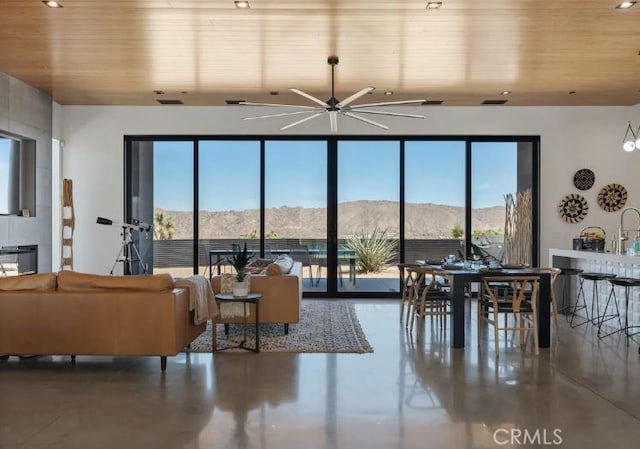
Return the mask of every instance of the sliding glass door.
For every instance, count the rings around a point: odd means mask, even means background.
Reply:
[[[472,250],[484,257],[492,257],[507,263],[532,264],[534,192],[533,188],[534,170],[532,143],[512,141],[501,142],[495,141],[473,142],[471,148],[472,173],[471,182],[472,205],[471,224],[472,222],[471,237]]]
[[[396,265],[399,261],[400,237],[399,205],[400,191],[400,142],[392,140],[388,141],[365,140],[361,141],[338,141],[337,158],[337,214],[338,246],[337,250],[338,292],[398,292],[398,273]]]
[[[233,249],[242,246],[246,243],[248,248],[256,254],[260,251],[260,192],[261,188],[260,153],[260,141],[200,140],[198,146],[198,217],[199,249],[198,268],[199,274],[207,274],[210,260],[216,272],[231,271],[231,267],[225,262]]]
[[[465,251],[466,217],[465,205],[466,197],[466,141],[409,141],[405,143],[404,212],[404,260],[411,263],[417,260],[438,261],[451,254],[457,256]]]
[[[292,141],[270,140],[265,142],[265,162],[264,191],[265,195],[264,214],[264,242],[265,256],[273,258],[281,254],[289,254],[294,260],[302,263],[303,287],[304,292],[326,292],[327,286],[327,142],[322,140],[298,140]]]
[[[231,271],[226,261],[229,253],[245,244],[256,257],[274,258],[284,253],[303,263],[304,293],[319,296],[394,296],[399,291],[397,263],[441,259],[447,255],[466,256],[478,254],[508,262],[537,263],[537,234],[539,138],[533,137],[460,137],[456,138],[386,137],[218,138],[220,137],[127,137],[125,157],[126,222],[139,221],[153,224],[153,233],[136,233],[133,237],[145,264],[155,272],[168,272],[180,276],[193,273],[207,274],[210,260],[216,272]],[[523,228],[529,229],[529,239],[521,239]],[[517,227],[520,237],[513,237]],[[134,267],[134,274],[144,271]]]
[[[132,232],[131,236],[136,249],[140,256],[141,262],[132,261],[130,274],[155,273],[167,272],[178,277],[193,274],[194,218],[193,208],[194,204],[193,188],[194,180],[194,145],[193,141],[153,140],[132,142],[130,151],[126,155],[127,176],[125,189],[128,199],[125,212],[125,221],[133,223],[140,222],[153,225],[151,232]],[[131,251],[130,257],[135,259],[139,258],[135,251]],[[114,259],[118,249],[114,248]]]

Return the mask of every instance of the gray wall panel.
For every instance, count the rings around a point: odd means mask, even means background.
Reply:
[[[50,95],[44,92],[38,90],[15,78],[10,77],[9,84],[9,111],[10,119],[16,121],[33,126],[51,133],[52,121],[52,99]]]
[[[52,103],[51,96],[5,74],[0,73],[0,130],[36,141],[36,198],[35,217],[0,216],[0,246],[27,245],[38,245],[39,272],[51,271],[51,159]]]

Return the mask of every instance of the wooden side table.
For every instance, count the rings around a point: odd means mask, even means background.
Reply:
[[[223,349],[224,350],[235,348],[239,348],[259,353],[260,351],[260,345],[259,340],[260,336],[259,329],[259,304],[262,297],[262,293],[250,293],[246,296],[242,297],[237,297],[232,294],[223,294],[219,293],[214,296],[221,303],[231,303],[238,302],[243,304],[244,318],[244,322],[243,341],[238,345]],[[249,304],[255,304],[255,348],[253,348],[246,346],[247,338],[247,313]],[[213,352],[217,352],[215,334],[216,330],[214,322],[212,330],[214,334],[213,343]]]

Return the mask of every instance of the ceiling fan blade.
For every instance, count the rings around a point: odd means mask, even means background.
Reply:
[[[364,118],[349,112],[343,112],[343,114],[353,118],[364,122],[382,129],[388,130],[389,128],[387,126],[369,119]]]
[[[298,89],[294,88],[289,88],[290,91],[302,96],[324,107],[330,107],[327,103],[317,98]]]
[[[329,111],[329,115],[331,130],[331,132],[337,132],[338,130],[337,111]]]
[[[261,115],[259,116],[244,117],[243,120],[250,120],[267,118],[276,117],[286,116],[311,113],[321,111],[321,109],[319,108],[314,108],[310,110],[308,110],[291,112],[274,114]]]
[[[426,101],[425,99],[420,99],[418,100],[413,100],[385,102],[375,103],[362,104],[356,105],[351,106],[353,109],[365,107],[378,106],[397,105],[410,104],[422,103]]]
[[[362,109],[363,110],[357,109],[356,112],[361,113],[376,114],[381,115],[394,116],[412,118],[424,119],[426,117],[422,115],[411,114],[405,113],[398,113],[382,111],[378,111]]]
[[[370,86],[363,89],[348,97],[342,101],[337,104],[336,106],[340,108],[349,105],[350,103],[376,89],[375,88],[375,87]]]
[[[254,106],[261,106],[282,107],[298,108],[309,109],[315,109],[318,107],[310,106],[305,106],[297,105],[285,104],[263,103],[258,103],[242,101],[237,104],[241,105]]]
[[[320,112],[313,115],[292,123],[281,128],[280,130],[285,130],[293,127],[312,119],[317,117],[323,114],[325,112]]]

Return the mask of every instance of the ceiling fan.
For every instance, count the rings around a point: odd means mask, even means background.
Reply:
[[[370,107],[424,103],[425,99],[383,102],[351,105],[352,102],[373,91],[375,87],[369,86],[340,101],[335,96],[335,83],[334,70],[339,61],[338,56],[330,56],[327,61],[331,68],[332,73],[331,90],[331,96],[326,102],[296,88],[289,88],[290,91],[308,99],[319,106],[308,106],[268,103],[257,103],[242,101],[237,104],[251,106],[268,106],[297,108],[299,111],[263,115],[242,118],[245,120],[251,120],[276,117],[311,114],[299,120],[282,127],[281,130],[286,130],[326,114],[328,115],[332,132],[338,132],[338,113],[388,131],[388,126],[357,114],[385,115],[390,116],[424,119],[422,115],[365,109]]]

